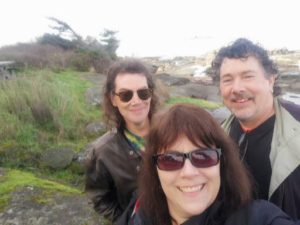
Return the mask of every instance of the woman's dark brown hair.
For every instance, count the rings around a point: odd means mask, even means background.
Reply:
[[[112,106],[111,98],[112,94],[115,89],[115,81],[117,76],[121,74],[140,74],[146,77],[148,86],[148,88],[152,90],[152,94],[150,106],[149,116],[150,120],[158,105],[158,98],[156,94],[155,85],[150,71],[146,65],[140,61],[136,59],[126,59],[115,62],[109,69],[107,76],[106,82],[103,88],[103,107],[104,115],[103,113],[104,121],[109,129],[113,127],[121,128],[125,126],[125,122],[117,107]]]
[[[153,162],[152,156],[165,151],[182,135],[186,136],[193,144],[200,147],[200,142],[209,147],[214,147],[221,148],[222,154],[220,162],[220,167],[221,185],[217,199],[221,204],[221,210],[225,216],[246,204],[251,200],[251,184],[247,172],[239,158],[238,152],[236,146],[226,134],[218,123],[209,113],[197,106],[190,104],[177,104],[157,114],[153,117],[150,132],[148,138],[145,156],[139,179],[139,193],[141,197],[141,209],[154,224],[162,224],[166,225],[171,224],[171,218],[168,209],[166,197],[161,187],[156,166]]]

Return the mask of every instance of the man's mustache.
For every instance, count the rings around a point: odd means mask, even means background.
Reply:
[[[237,101],[243,99],[251,99],[253,98],[251,94],[244,92],[237,92],[233,93],[233,94],[230,99],[232,101]]]

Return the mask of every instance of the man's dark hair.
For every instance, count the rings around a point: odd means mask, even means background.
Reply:
[[[224,58],[235,59],[245,59],[251,56],[255,57],[257,59],[264,69],[266,73],[265,74],[266,77],[275,76],[278,74],[278,70],[276,64],[270,59],[267,51],[262,47],[258,44],[255,44],[249,40],[245,38],[239,38],[230,45],[222,48],[219,51],[212,62],[212,67],[213,77],[214,81],[219,81],[220,79],[220,68],[223,62]]]

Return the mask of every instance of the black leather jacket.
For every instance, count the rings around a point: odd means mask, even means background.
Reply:
[[[126,208],[130,201],[132,193],[137,187],[137,176],[141,159],[140,152],[135,151],[129,144],[121,131],[109,132],[104,135],[94,143],[94,147],[90,153],[86,165],[86,181],[85,190],[92,201],[95,211],[111,221],[116,221]]]
[[[246,207],[239,210],[234,213],[224,221],[219,223],[217,222],[210,221],[210,216],[209,214],[204,217],[204,219],[202,215],[196,216],[183,223],[182,225],[210,225],[214,224],[223,225],[299,225],[300,221],[297,222],[292,220],[289,216],[279,209],[278,207],[271,203],[263,200],[258,200],[251,203]]]
[[[279,208],[273,204],[264,200],[257,200],[253,201],[246,206],[240,209],[229,215],[225,218],[222,216],[218,219],[218,215],[222,215],[222,212],[223,207],[221,207],[216,201],[212,206],[206,210],[200,215],[195,216],[186,221],[182,225],[300,225],[300,221],[293,220]],[[151,222],[151,218],[147,218],[143,212],[139,209],[132,210],[136,207],[135,199],[133,199],[127,209],[119,220],[117,225],[158,225]],[[226,208],[226,202],[225,205]]]

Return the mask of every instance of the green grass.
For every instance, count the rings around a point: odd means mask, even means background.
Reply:
[[[84,174],[75,165],[63,170],[51,171],[44,168],[40,165],[39,158],[42,152],[50,148],[68,147],[78,152],[84,148],[94,137],[86,136],[84,129],[88,123],[101,120],[101,112],[99,108],[87,104],[85,98],[85,91],[94,84],[83,78],[81,73],[70,71],[65,71],[57,73],[46,70],[30,70],[17,75],[17,79],[1,82],[0,83],[0,166],[8,168],[17,168],[26,171],[31,171],[37,175],[43,174],[47,177],[70,184],[77,187],[81,187],[83,182],[82,178]]]
[[[208,101],[206,100],[199,99],[187,97],[170,97],[172,98],[168,99],[166,103],[169,105],[172,105],[178,103],[189,103],[194,104],[200,107],[208,109],[214,109],[218,108],[222,106],[222,104],[217,103]]]
[[[71,186],[77,189],[84,190],[84,178],[85,180],[84,172],[81,170],[84,169],[80,167],[80,169],[75,166],[71,164],[70,168],[61,170],[54,170],[45,168],[42,170],[37,170],[34,168],[26,168],[26,173],[27,171],[37,176],[38,177],[48,179],[67,185]]]
[[[0,142],[0,148],[7,148],[14,141],[14,146],[20,147],[37,149],[48,145],[57,146],[61,143],[72,141],[72,143],[81,143],[84,136],[84,128],[90,122],[100,119],[100,110],[92,106],[86,104],[84,94],[87,88],[91,86],[90,82],[81,78],[78,73],[71,71],[65,71],[60,73],[56,73],[42,70],[43,71],[28,71],[21,75],[16,79],[0,83]],[[88,141],[84,137],[83,141]]]
[[[55,182],[48,180],[41,179],[37,177],[30,173],[16,170],[7,170],[5,176],[0,177],[0,210],[3,209],[11,198],[10,193],[18,188],[27,187],[38,188],[43,190],[41,198],[36,199],[45,199],[42,201],[46,201],[47,197],[59,192],[65,194],[79,194],[82,192],[77,189]]]

